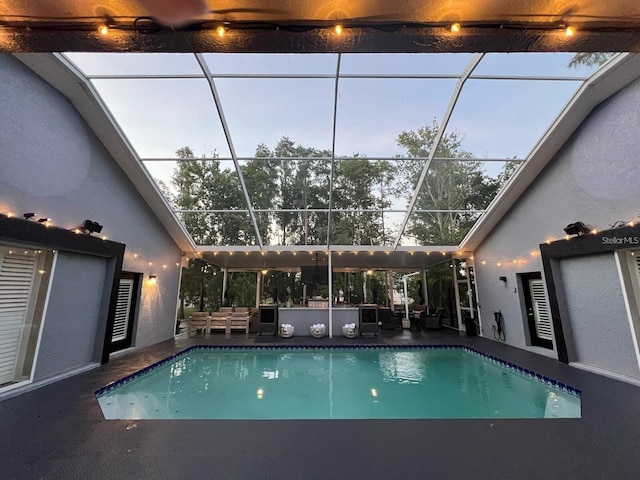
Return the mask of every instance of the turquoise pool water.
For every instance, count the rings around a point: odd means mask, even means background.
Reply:
[[[98,400],[106,419],[416,419],[439,418],[580,418],[581,406],[579,392],[547,379],[543,380],[521,373],[501,362],[464,348],[403,348],[268,349],[196,348],[187,351],[134,377],[130,377],[98,391]]]

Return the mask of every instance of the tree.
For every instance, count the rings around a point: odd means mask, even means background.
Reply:
[[[500,181],[490,178],[483,172],[481,160],[475,160],[473,154],[462,148],[463,135],[455,131],[442,136],[436,148],[435,157],[462,159],[464,160],[436,160],[432,161],[415,204],[414,210],[482,210],[487,207],[501,186]],[[424,212],[414,214],[407,228],[407,233],[425,245],[450,245],[459,243],[475,222],[477,214],[445,212]],[[432,123],[415,131],[403,131],[397,138],[398,145],[406,148],[409,157],[428,157],[437,135],[439,127],[435,118]],[[423,167],[423,162],[413,161],[400,164],[404,180],[397,183],[398,189],[403,192],[410,198]],[[504,178],[509,174],[505,171]]]
[[[299,212],[281,212],[273,220],[279,226],[280,244],[307,245],[326,243],[327,216],[308,210],[327,208],[329,196],[329,186],[327,180],[330,173],[330,161],[325,159],[311,160],[297,160],[300,158],[331,157],[331,151],[300,146],[285,136],[280,139],[273,151],[263,144],[259,145],[256,152],[256,157],[273,157],[282,158],[286,160],[275,160],[268,163],[274,183],[275,193],[272,197],[272,209],[299,209]]]
[[[374,210],[388,208],[391,203],[383,197],[382,187],[391,181],[392,169],[389,162],[380,160],[370,161],[364,158],[337,160],[334,172],[333,197],[333,208],[338,209]],[[388,239],[384,232],[382,216],[378,213],[352,212],[334,212],[332,219],[332,230],[331,243],[349,245],[383,245]]]
[[[178,158],[192,161],[180,161],[171,179],[178,192],[174,199],[176,206],[181,210],[185,210],[181,215],[183,222],[197,244],[230,245],[244,244],[249,245],[256,243],[255,229],[247,213],[236,212],[240,209],[246,209],[246,203],[240,187],[238,176],[235,171],[220,168],[220,162],[213,160],[200,160],[194,161],[196,157],[190,147],[183,147],[175,152]],[[217,153],[213,152],[213,157],[217,158]]]
[[[571,68],[577,68],[581,66],[585,66],[589,67],[600,66],[610,59],[614,54],[605,52],[580,52],[576,53],[568,65]]]

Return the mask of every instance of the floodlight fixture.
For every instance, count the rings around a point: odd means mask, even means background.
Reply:
[[[102,230],[103,226],[98,223],[94,221],[86,219],[82,224],[80,228],[85,234],[89,235],[92,233],[100,233]]]
[[[572,223],[568,225],[564,228],[564,232],[568,235],[573,235],[582,236],[586,234],[590,233],[590,229],[582,222],[578,221],[579,222]]]
[[[26,220],[30,220],[31,219],[37,215],[35,212],[27,212],[29,213],[24,213],[23,216]]]

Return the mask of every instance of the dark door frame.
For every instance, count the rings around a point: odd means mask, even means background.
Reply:
[[[576,357],[569,336],[571,332],[568,327],[566,336],[563,322],[568,318],[560,268],[560,259],[605,253],[612,253],[619,250],[629,250],[637,248],[640,244],[640,224],[636,225],[625,224],[621,227],[602,231],[595,234],[587,234],[549,243],[540,244],[540,248],[552,320],[558,360],[564,363],[568,363]]]
[[[527,317],[527,321],[529,332],[529,337],[531,345],[551,349],[553,348],[553,342],[550,340],[539,338],[537,334],[534,314],[533,309],[533,301],[530,290],[531,289],[530,280],[541,280],[542,276],[541,272],[528,272],[519,274],[525,305],[525,313]]]
[[[46,226],[40,223],[0,214],[0,240],[11,241],[33,246],[37,248],[53,249],[105,258],[107,262],[104,297],[106,301],[100,313],[99,325],[103,325],[102,332],[102,348],[100,353],[101,363],[107,363],[109,359],[112,332],[116,309],[120,276],[126,245],[121,243],[105,240],[94,236],[78,234],[60,227]],[[107,291],[107,285],[111,285],[110,291]]]

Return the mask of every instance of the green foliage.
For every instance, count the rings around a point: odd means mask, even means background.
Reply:
[[[239,244],[254,244],[256,240],[253,226],[247,213],[233,212],[239,209],[246,209],[246,203],[242,195],[237,174],[229,169],[222,170],[218,161],[213,160],[180,161],[172,179],[178,192],[174,199],[176,206],[182,210],[193,211],[182,213],[182,219],[197,244],[232,245]],[[196,159],[190,147],[183,147],[176,152],[179,159]],[[203,213],[198,210],[224,210],[229,212],[215,212]],[[213,157],[218,157],[214,151]]]
[[[415,205],[415,210],[482,210],[487,208],[501,186],[502,182],[506,182],[513,168],[510,164],[516,162],[506,162],[509,166],[497,180],[489,177],[482,171],[482,164],[480,160],[459,161],[435,160],[431,163]],[[421,243],[427,245],[454,245],[459,243],[470,229],[477,218],[474,213],[431,212],[415,213],[407,227],[407,234],[414,237]],[[397,138],[398,145],[406,148],[408,157],[428,157],[437,137],[439,126],[434,118],[432,124],[421,128],[416,131],[403,131]],[[473,154],[462,148],[463,136],[456,131],[442,136],[434,157],[440,158],[473,159]],[[423,168],[422,162],[414,162],[401,163],[407,182],[399,186],[409,195],[413,192]]]
[[[285,136],[281,138],[273,149],[263,144],[257,145],[255,158],[240,164],[240,170],[264,244],[303,245],[339,244],[344,245],[387,245],[392,239],[385,228],[383,215],[368,210],[390,209],[392,197],[411,198],[424,162],[399,159],[396,167],[387,161],[360,157],[337,159],[331,172],[331,151],[301,146]],[[165,184],[159,187],[178,210],[186,227],[198,245],[256,245],[257,238],[238,176],[234,170],[221,167],[220,161],[197,158],[188,145],[175,152],[180,160],[172,178],[175,196]],[[499,177],[493,180],[482,171],[482,163],[462,147],[463,134],[455,132],[442,136],[435,157],[469,159],[465,161],[434,160],[431,164],[415,205],[416,210],[481,210],[487,207],[497,192],[519,166],[520,162],[507,162]],[[415,213],[407,227],[407,234],[425,245],[458,244],[476,220],[476,214],[440,212]],[[193,304],[197,309],[218,310],[222,303],[222,273],[218,268],[195,258],[183,272],[181,294],[182,307]],[[359,272],[335,274],[334,297],[342,288],[346,303],[358,303],[366,300],[377,303],[386,303],[386,279],[378,273],[366,278]],[[300,303],[302,287],[295,273],[271,272],[262,280],[261,302],[272,298],[276,289],[279,302]],[[403,131],[397,138],[398,146],[405,148],[407,157],[428,157],[440,127],[435,120],[430,124],[413,131]],[[240,273],[229,273],[225,303],[240,306],[254,306],[256,298],[256,272]],[[430,280],[429,286],[436,298],[444,296],[448,281],[444,269],[437,284]],[[329,208],[330,198],[333,211],[330,225],[328,215],[314,210]],[[418,298],[415,280],[411,282],[411,296]],[[328,293],[324,286],[318,293]]]
[[[613,53],[601,52],[580,52],[576,53],[568,65],[571,68],[577,68],[581,66],[593,67],[602,65],[614,55]]]
[[[336,164],[334,174],[333,197],[333,209],[346,209],[365,210],[389,208],[390,202],[384,198],[384,188],[388,186],[391,181],[393,172],[389,162],[378,160],[370,161],[364,158],[338,160]],[[382,217],[379,213],[357,212],[335,212],[333,216],[331,243],[346,245],[378,245],[385,244],[389,239],[385,237]]]
[[[268,166],[270,178],[267,195],[263,195],[273,209],[299,209],[303,212],[281,212],[270,216],[262,220],[267,224],[274,224],[278,226],[278,243],[285,245],[310,245],[327,243],[327,216],[316,212],[303,211],[309,209],[328,208],[329,196],[329,186],[327,179],[330,174],[330,161],[325,159],[331,157],[331,151],[297,145],[286,136],[281,138],[275,148],[271,150],[264,144],[259,145],[256,151],[256,157],[265,158],[281,158],[285,160],[255,160],[251,162],[262,162]],[[246,181],[250,199],[256,190],[264,188],[258,181],[252,189],[248,188],[250,181]],[[296,160],[299,158],[320,158],[317,160]]]

